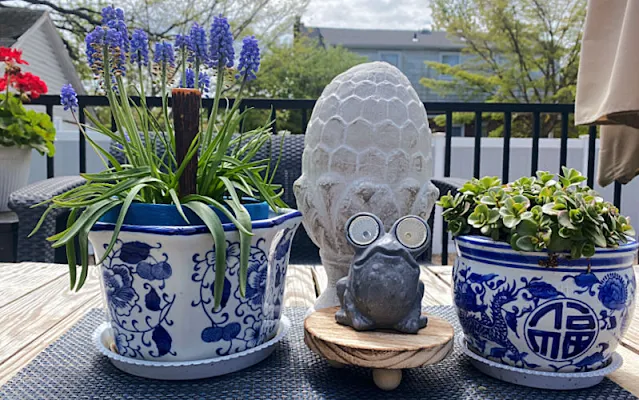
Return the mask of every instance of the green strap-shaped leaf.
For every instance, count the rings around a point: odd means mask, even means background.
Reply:
[[[214,307],[218,308],[221,303],[223,292],[226,267],[226,240],[222,224],[219,218],[212,209],[202,203],[195,201],[184,203],[184,206],[192,210],[205,224],[211,233],[213,237],[215,248],[215,257],[216,261],[215,270],[214,295]]]
[[[81,260],[81,272],[79,280],[75,290],[77,291],[82,288],[87,278],[88,272],[88,233],[93,226],[99,219],[104,214],[111,209],[121,204],[121,201],[114,201],[111,203],[107,204],[93,212],[92,214],[83,225],[77,236]],[[109,249],[107,249],[104,254],[108,254]],[[102,261],[102,260],[97,263],[99,265]]]
[[[113,233],[110,241],[101,260],[97,264],[101,264],[112,249],[116,241],[124,221],[128,209],[135,198],[140,191],[147,186],[144,182],[133,187],[127,195],[123,202],[121,203],[122,205],[120,212],[116,221]],[[89,230],[92,226],[92,225],[88,227]],[[88,235],[88,229],[87,232]]]
[[[248,230],[251,230],[251,219],[249,214],[245,207],[241,203],[241,201],[235,190],[233,183],[227,177],[220,177],[231,197],[231,199],[226,201],[226,202],[234,212],[239,223]],[[251,236],[246,234],[241,230],[239,231],[240,241],[240,270],[239,274],[240,290],[241,297],[245,295],[247,281],[248,263],[248,259],[250,254]]]
[[[65,249],[69,268],[70,288],[72,291],[76,284],[77,266],[75,248],[75,242],[72,240],[66,244]],[[78,209],[73,209],[69,214],[66,225],[69,229],[73,224],[75,222],[78,211]]]

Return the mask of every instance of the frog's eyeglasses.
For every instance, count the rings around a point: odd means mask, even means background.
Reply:
[[[376,217],[370,214],[360,214],[353,217],[347,224],[346,230],[348,239],[354,244],[358,246],[365,246],[369,245],[379,238],[380,235],[383,230],[381,223]]]
[[[426,223],[423,219],[416,216],[407,216],[397,221],[393,229],[395,236],[400,243],[407,248],[413,250],[422,247],[427,242],[429,234],[429,229]]]

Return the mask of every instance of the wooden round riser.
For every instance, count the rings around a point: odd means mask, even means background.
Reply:
[[[305,342],[311,350],[327,359],[333,366],[335,363],[352,365],[374,369],[374,381],[382,389],[391,390],[398,386],[401,380],[401,369],[418,367],[438,363],[452,352],[454,332],[453,327],[446,321],[435,316],[428,315],[428,325],[416,334],[404,334],[389,330],[367,331],[359,332],[350,327],[338,324],[334,318],[339,306],[316,311],[306,318],[304,325],[305,331]]]

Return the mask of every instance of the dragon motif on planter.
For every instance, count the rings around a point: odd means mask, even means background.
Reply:
[[[470,347],[489,358],[511,365],[533,369],[541,367],[530,360],[531,354],[553,362],[550,367],[558,371],[570,367],[576,371],[587,371],[601,366],[609,358],[607,342],[597,342],[599,330],[614,329],[618,324],[616,314],[621,314],[622,324],[628,324],[627,299],[636,292],[634,280],[616,273],[609,273],[600,279],[590,272],[572,276],[565,276],[564,281],[573,279],[577,287],[572,293],[563,293],[540,277],[523,277],[510,281],[494,273],[480,274],[471,271],[464,261],[458,259],[455,264],[454,300],[457,307],[458,315]],[[596,296],[605,308],[598,316],[590,306],[579,299],[579,295],[587,292],[592,296]],[[588,355],[583,355],[593,348],[598,348],[597,352],[590,351]]]

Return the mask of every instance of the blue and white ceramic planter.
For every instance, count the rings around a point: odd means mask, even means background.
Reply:
[[[468,344],[471,350],[488,359],[517,367],[554,372],[583,372],[605,367],[632,320],[635,306],[636,281],[632,266],[638,245],[634,240],[615,249],[599,249],[591,259],[571,260],[560,254],[548,264],[548,253],[528,253],[515,251],[507,244],[476,236],[461,236],[456,239],[458,257],[453,269],[454,291],[454,304]]]
[[[115,336],[115,341],[119,355],[140,359],[162,361],[185,361],[206,359],[236,353],[258,346],[271,338],[276,332],[282,309],[283,294],[291,241],[301,221],[300,211],[286,209],[277,215],[271,213],[267,219],[252,222],[253,234],[249,261],[246,297],[241,297],[239,289],[239,234],[234,224],[224,224],[227,244],[227,264],[221,308],[214,310],[215,248],[210,234],[205,226],[169,226],[123,225],[115,247],[101,265],[102,287],[109,320]],[[88,235],[97,257],[101,257],[110,240],[115,225],[99,221]]]

